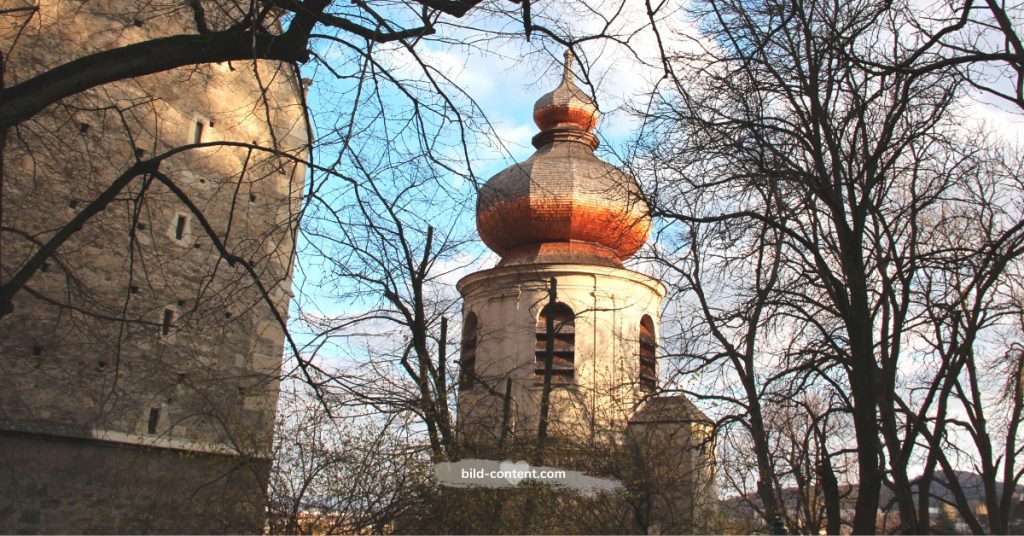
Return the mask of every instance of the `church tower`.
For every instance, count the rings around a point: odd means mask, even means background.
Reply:
[[[467,457],[528,459],[535,464],[551,465],[617,480],[623,487],[609,496],[551,498],[543,488],[527,488],[522,503],[516,503],[517,490],[511,490],[499,500],[488,502],[484,495],[458,502],[488,512],[464,516],[472,520],[486,519],[497,525],[465,525],[462,532],[502,532],[513,526],[524,532],[604,531],[630,533],[710,533],[715,492],[713,423],[683,395],[665,395],[658,387],[657,354],[659,314],[666,288],[656,279],[622,266],[647,240],[652,225],[649,209],[634,178],[596,157],[598,108],[573,82],[571,52],[566,52],[562,84],[536,101],[533,117],[540,131],[532,140],[536,153],[496,174],[480,189],[476,214],[478,231],[484,243],[502,257],[497,266],[468,275],[457,284],[464,301],[458,420],[459,435]],[[508,505],[522,504],[527,520]]]
[[[486,453],[500,444],[526,446],[536,441],[542,413],[549,342],[548,329],[552,329],[547,436],[554,440],[588,443],[618,442],[637,407],[657,388],[656,351],[659,310],[666,288],[652,277],[624,268],[622,264],[644,244],[652,228],[647,206],[634,179],[593,154],[599,143],[593,132],[599,117],[596,105],[573,83],[571,52],[566,52],[562,84],[536,101],[533,117],[540,131],[532,141],[537,150],[528,160],[511,166],[494,176],[480,189],[476,215],[478,231],[484,243],[502,257],[496,267],[471,274],[457,284],[464,301],[463,346],[461,357],[459,426],[467,447]]]

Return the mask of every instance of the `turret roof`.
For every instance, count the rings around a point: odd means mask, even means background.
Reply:
[[[477,227],[482,240],[502,257],[501,265],[547,263],[578,263],[617,266],[641,247],[650,233],[651,221],[639,187],[633,178],[595,156],[598,140],[592,133],[599,116],[596,104],[573,82],[571,52],[567,52],[562,82],[557,88],[541,97],[534,106],[534,119],[541,131],[532,139],[537,151],[526,161],[512,165],[491,178],[480,190],[477,206]]]

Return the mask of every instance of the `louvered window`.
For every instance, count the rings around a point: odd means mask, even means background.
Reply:
[[[553,321],[553,337],[552,384],[572,384],[574,377],[574,352],[575,342],[574,313],[567,305],[560,303],[550,304],[543,309],[538,319],[536,331],[535,364],[535,377],[538,382],[543,382],[545,372],[547,333],[547,319],[550,314]]]

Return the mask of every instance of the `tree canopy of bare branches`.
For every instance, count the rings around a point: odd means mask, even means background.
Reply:
[[[1022,242],[1020,152],[961,126],[971,73],[952,68],[924,28],[925,16],[914,7],[875,2],[710,1],[696,3],[691,14],[707,40],[694,43],[697,53],[667,56],[665,84],[649,114],[651,129],[645,146],[655,213],[667,219],[657,251],[697,319],[683,333],[694,344],[679,358],[687,374],[703,376],[711,389],[697,394],[731,409],[720,422],[741,425],[756,462],[756,495],[765,520],[784,519],[791,530],[812,533],[825,524],[830,533],[849,522],[856,534],[878,531],[878,509],[894,509],[899,530],[914,533],[929,531],[930,484],[938,467],[972,530],[1007,531],[1008,501],[1020,476],[1016,460],[1020,418],[1017,398],[988,399],[988,390],[1016,384],[1011,347],[1020,336],[1015,298]],[[988,525],[984,528],[957,489],[957,469],[966,465],[987,476]],[[853,519],[841,519],[841,500],[855,486]],[[989,413],[998,414],[998,432],[985,429]],[[786,446],[798,447],[799,456],[788,458]],[[794,485],[802,498],[793,504]]]

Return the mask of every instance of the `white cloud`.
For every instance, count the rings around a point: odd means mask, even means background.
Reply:
[[[961,98],[959,103],[968,120],[963,126],[968,129],[979,128],[996,134],[1011,144],[1017,145],[1024,141],[1024,118],[1018,110],[1007,110],[1010,105],[1000,102],[994,102],[993,98],[980,95],[976,95]]]

